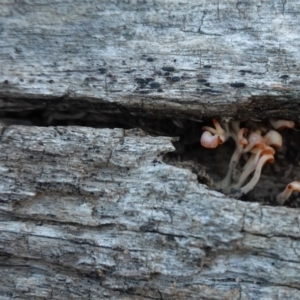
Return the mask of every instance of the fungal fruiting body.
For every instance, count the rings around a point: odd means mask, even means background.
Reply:
[[[220,124],[216,119],[212,119],[215,128],[204,126],[201,130],[205,130],[201,138],[201,146],[208,148],[215,148],[224,142],[230,137],[235,141],[236,147],[230,161],[228,171],[224,179],[219,182],[215,183],[215,187],[222,190],[227,193],[237,190],[244,194],[246,194],[253,189],[259,180],[263,166],[267,163],[274,163],[275,148],[279,149],[282,145],[282,137],[277,131],[272,129],[268,131],[266,127],[261,126],[261,128],[257,127],[253,130],[246,127],[240,129],[240,122],[234,121],[228,124]],[[270,120],[272,127],[276,129],[293,128],[295,124],[291,121],[279,120]],[[240,158],[245,155],[248,155],[248,160],[242,168],[242,171],[238,179],[234,182],[233,174],[239,164]],[[253,177],[250,179],[247,178],[254,172]],[[277,199],[282,199],[279,195]],[[299,183],[299,192],[300,190],[300,181]]]
[[[285,201],[289,198],[293,191],[297,191],[300,192],[300,183],[299,181],[296,181],[289,183],[286,187],[284,191],[279,194],[278,194],[276,199],[278,204],[283,205]]]
[[[237,189],[241,188],[250,175],[252,173],[259,168],[260,170],[258,174],[259,174],[260,177],[261,168],[263,167],[264,163],[268,161],[270,162],[274,162],[274,156],[273,156],[275,153],[274,149],[270,147],[270,149],[266,149],[264,150],[260,149],[256,151],[257,148],[252,149],[251,154],[248,160],[244,166],[242,170],[242,172],[237,182],[231,185],[232,189]],[[252,189],[245,188],[240,190],[244,193],[248,192]],[[253,189],[256,184],[259,180],[251,182],[255,182],[255,185],[250,185]],[[263,163],[262,163],[264,159],[269,158]],[[260,160],[261,165],[258,165]],[[266,155],[271,155],[267,157]]]
[[[220,144],[224,143],[227,139],[228,137],[225,130],[220,126],[219,122],[215,119],[212,119],[213,123],[215,127],[215,128],[210,127],[206,126],[202,127],[202,130],[205,130],[203,134],[202,135],[200,142],[203,147],[208,148],[215,148]]]
[[[230,186],[231,180],[232,175],[235,169],[238,162],[239,162],[240,158],[243,153],[243,147],[247,146],[248,142],[246,138],[244,138],[244,134],[248,131],[246,128],[238,129],[239,127],[239,122],[234,122],[232,128],[233,126],[233,130],[231,134],[230,132],[230,136],[234,139],[236,144],[236,148],[231,158],[228,171],[224,179],[216,185],[216,187],[221,189],[225,189]],[[227,130],[229,130],[229,128],[227,125]]]
[[[213,135],[210,131],[206,131],[202,134],[201,141],[201,145],[205,147],[206,148],[216,148],[219,144],[223,143],[221,139],[218,134]]]
[[[282,144],[282,137],[277,131],[271,130],[262,138],[264,139],[264,143],[268,146],[272,146],[277,148],[281,148]]]
[[[255,171],[254,175],[250,181],[244,186],[241,188],[241,192],[244,194],[246,194],[253,189],[259,180],[261,173],[262,168],[266,162],[270,162],[272,163],[274,162],[274,158],[272,154],[264,154],[259,160],[255,167]]]
[[[270,123],[274,129],[279,130],[286,128],[290,129],[293,128],[294,128],[295,124],[293,121],[285,120],[281,120],[269,119]]]

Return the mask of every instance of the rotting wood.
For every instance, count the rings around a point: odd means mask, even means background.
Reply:
[[[45,299],[100,299],[105,297],[116,299],[275,299],[279,294],[279,299],[300,299],[300,286],[299,215],[295,209],[269,207],[228,198],[198,183],[196,175],[187,170],[168,165],[161,161],[162,155],[174,149],[168,137],[150,137],[139,130],[99,129],[76,127],[58,127],[10,126],[2,128],[0,147],[1,176],[1,213],[0,232],[1,240],[0,295],[5,299],[16,297],[23,299],[38,297]]]

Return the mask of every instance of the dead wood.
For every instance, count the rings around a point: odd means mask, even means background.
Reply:
[[[267,122],[268,116],[299,120],[299,34],[298,1],[195,1],[90,1],[52,2],[36,0],[20,2],[7,0],[0,4],[1,25],[0,30],[1,65],[0,82],[0,299],[286,299],[300,299],[299,214],[297,208],[275,207],[272,199],[284,182],[299,175],[298,131],[284,133],[285,147],[277,159],[279,163],[273,168],[267,169],[256,191],[243,201],[210,189],[207,185],[224,174],[232,148],[230,143],[218,152],[207,152],[199,147],[200,127],[214,116],[223,121],[235,119]]]

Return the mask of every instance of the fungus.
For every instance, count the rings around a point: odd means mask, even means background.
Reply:
[[[277,148],[281,148],[282,144],[282,137],[277,131],[271,130],[263,137],[263,138],[266,145],[269,146],[273,146]]]
[[[293,191],[297,191],[300,192],[300,181],[294,181],[290,183],[286,186],[286,187],[284,191],[277,195],[276,199],[278,204],[283,205],[285,201],[289,198]]]
[[[295,123],[292,121],[285,120],[281,120],[269,119],[270,123],[274,129],[279,130],[286,128],[290,129],[295,127]]]
[[[238,131],[237,136],[238,140],[238,144],[243,146],[247,146],[248,142],[246,138],[244,137],[244,133],[245,135],[248,131],[248,129],[247,128],[243,128],[239,130]]]
[[[221,182],[217,184],[217,188],[225,189],[229,187],[231,183],[231,179],[233,171],[235,170],[236,166],[238,163],[242,154],[243,154],[243,147],[247,145],[248,143],[247,139],[243,135],[248,132],[248,128],[243,128],[239,129],[239,122],[233,122],[232,126],[233,130],[231,130],[230,136],[234,139],[236,144],[236,148],[232,156],[229,164],[229,168],[225,177]]]
[[[224,130],[216,119],[212,119],[215,128],[214,128],[207,126],[202,127],[202,130],[207,130],[202,134],[200,142],[203,147],[208,148],[215,148],[220,144],[224,143],[228,138],[229,136],[225,130]]]
[[[231,186],[229,186],[227,190],[228,192],[232,189],[237,189],[241,187],[247,179],[250,174],[256,169],[258,163],[261,156],[268,154],[275,155],[275,150],[271,147],[266,144],[266,140],[269,141],[269,138],[274,144],[278,140],[272,136],[278,137],[275,135],[270,134],[270,139],[269,136],[265,139],[260,135],[259,131],[255,131],[257,132],[252,132],[249,136],[248,140],[248,144],[243,150],[242,148],[242,153],[246,153],[250,152],[250,156],[247,162],[243,168],[242,174],[240,176],[238,182],[237,182]]]
[[[255,172],[252,178],[245,186],[241,188],[241,192],[244,194],[246,194],[253,189],[259,180],[261,173],[262,168],[266,162],[274,163],[274,156],[271,154],[266,154],[262,156],[261,157],[256,166]]]
[[[243,151],[243,153],[247,153],[248,152],[255,147],[260,146],[258,145],[263,145],[265,143],[263,138],[259,133],[253,132],[249,135],[248,142],[248,144],[246,148]]]
[[[201,129],[206,131],[202,134],[201,141],[201,145],[207,148],[214,148],[223,143],[230,137],[235,141],[235,150],[230,160],[229,167],[226,176],[220,181],[214,184],[214,188],[221,189],[226,193],[236,190],[244,194],[246,194],[252,190],[259,180],[263,166],[268,162],[274,163],[275,148],[282,148],[282,136],[275,130],[269,130],[262,124],[253,124],[250,122],[245,123],[252,130],[247,136],[248,128],[240,128],[240,121],[233,121],[229,123],[223,123],[223,129],[216,119],[212,119],[215,128],[205,126]],[[290,128],[294,127],[294,122],[282,120],[272,120],[271,118],[270,122],[275,129]],[[246,163],[242,168],[242,172],[236,180],[233,175],[239,163],[241,156],[249,153],[249,155]],[[280,194],[277,198],[278,202],[282,203],[285,201]],[[254,174],[250,180],[247,179],[254,171]],[[298,187],[300,192],[300,181]]]
[[[210,132],[209,131],[205,131],[202,135],[201,140],[201,145],[206,148],[216,148],[218,145],[223,143],[219,135],[216,134],[214,135]]]
[[[247,179],[252,172],[254,172],[257,167],[260,158],[265,155],[269,154],[273,156],[275,154],[275,150],[271,147],[267,147],[264,149],[255,148],[251,151],[251,155],[243,168],[243,171],[239,178],[238,182],[236,184],[232,185],[232,188],[235,189],[241,188],[241,187]]]

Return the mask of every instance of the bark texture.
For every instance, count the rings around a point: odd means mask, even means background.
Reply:
[[[299,4],[297,0],[248,1],[191,0],[187,1],[121,0],[86,1],[82,0],[51,2],[41,0],[19,1],[6,0],[0,4],[0,14],[2,18],[0,34],[1,62],[0,82],[1,86],[1,108],[8,111],[50,107],[59,110],[84,110],[88,111],[121,113],[120,107],[127,108],[134,114],[146,116],[181,118],[186,117],[200,119],[204,116],[220,115],[241,118],[252,116],[257,118],[272,115],[285,115],[298,120],[299,108],[299,50],[300,46],[299,27]]]
[[[295,209],[265,207],[228,198],[199,184],[196,175],[187,170],[165,164],[161,160],[162,154],[174,150],[169,137],[150,137],[139,130],[105,129],[95,129],[78,127],[51,127],[45,128],[18,126],[2,127],[0,150],[1,213],[0,232],[1,246],[0,283],[0,294],[3,299],[104,299],[232,299],[300,299],[299,213]]]

